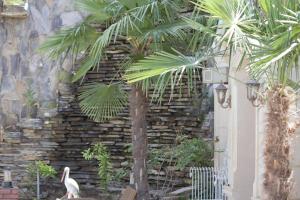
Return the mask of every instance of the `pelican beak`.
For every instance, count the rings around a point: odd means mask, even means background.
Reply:
[[[65,177],[65,172],[64,170],[61,180],[61,182],[63,182]]]

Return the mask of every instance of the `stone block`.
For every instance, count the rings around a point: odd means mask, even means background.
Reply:
[[[21,120],[17,125],[21,128],[26,129],[24,128],[33,129],[42,129],[43,127],[43,121],[40,119],[21,119]]]

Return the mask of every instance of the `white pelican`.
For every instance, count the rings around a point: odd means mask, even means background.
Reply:
[[[62,183],[64,180],[64,183],[67,189],[67,195],[68,199],[75,198],[79,198],[79,187],[76,181],[73,179],[69,177],[70,169],[69,167],[65,167],[64,170],[61,181]]]

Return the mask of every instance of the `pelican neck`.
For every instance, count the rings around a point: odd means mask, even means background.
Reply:
[[[66,171],[65,178],[65,182],[68,178],[69,180],[69,171]]]

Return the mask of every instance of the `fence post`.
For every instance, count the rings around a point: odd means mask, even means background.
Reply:
[[[40,177],[39,172],[39,168],[37,165],[37,175],[36,173],[37,177],[37,200],[40,200]]]

